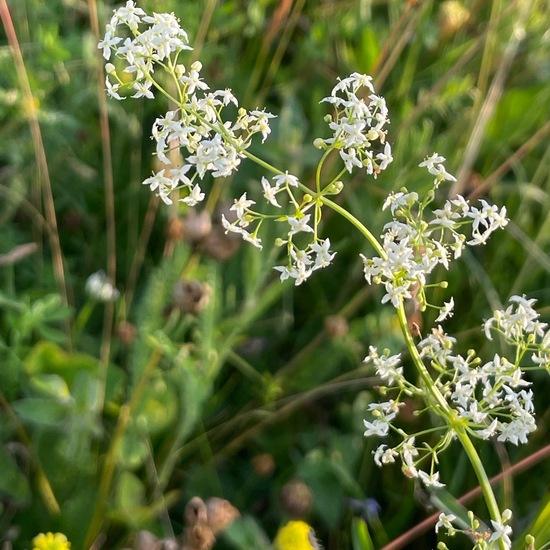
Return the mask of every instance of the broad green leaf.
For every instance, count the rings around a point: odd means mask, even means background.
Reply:
[[[55,427],[61,425],[66,419],[70,408],[65,404],[53,399],[39,398],[25,398],[13,403],[12,406],[17,415],[23,422],[38,425]]]
[[[270,549],[271,547],[268,537],[259,524],[251,516],[243,516],[233,521],[222,533],[221,538],[229,543],[231,547],[237,550],[245,550]]]
[[[97,358],[83,354],[69,354],[56,344],[51,342],[43,341],[36,344],[24,360],[24,367],[27,373],[31,376],[41,373],[48,374],[57,374],[63,378],[71,388],[73,380],[77,373],[83,370],[93,372],[97,371],[99,362]]]
[[[332,526],[336,525],[340,517],[341,509],[341,504],[343,497],[343,485],[339,478],[339,474],[335,469],[330,459],[318,449],[309,453],[301,464],[298,470],[298,477],[304,481],[311,489],[314,495],[314,505],[316,510],[327,524]]]
[[[54,374],[37,374],[39,375],[32,376],[29,383],[31,390],[36,394],[40,396],[52,398],[62,402],[70,399],[70,392],[66,381],[58,375]]]
[[[152,380],[145,390],[139,405],[135,414],[137,424],[149,434],[159,433],[169,425],[174,422],[177,412],[177,401],[175,393],[172,387],[166,384],[165,380],[159,376]]]
[[[120,475],[116,487],[116,491],[115,504],[118,508],[126,511],[130,511],[136,507],[145,503],[145,489],[140,479],[132,473],[128,471],[123,471]]]
[[[123,435],[118,449],[117,462],[122,467],[130,470],[137,468],[142,465],[146,457],[149,452],[149,448],[144,440],[144,435],[137,430],[134,426],[130,426]]]

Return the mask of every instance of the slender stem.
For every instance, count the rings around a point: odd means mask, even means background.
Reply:
[[[34,152],[37,165],[37,182],[39,183],[44,202],[45,217],[48,225],[47,232],[52,253],[52,259],[54,275],[59,292],[64,304],[68,304],[68,295],[64,269],[64,260],[59,236],[51,182],[49,174],[49,170],[38,116],[38,112],[14,25],[11,16],[6,0],[0,0],[0,15],[11,50],[18,79],[24,99],[24,104],[28,118]],[[70,335],[70,328],[67,324],[66,331]]]
[[[364,224],[363,224],[354,216],[344,208],[326,197],[322,196],[318,199],[324,204],[339,214],[356,227],[367,240],[379,255],[384,260],[387,256],[383,248],[380,244],[377,239]]]
[[[111,150],[111,143],[106,95],[104,91],[104,76],[101,50],[96,49],[96,54],[98,58],[96,80],[99,105],[99,117],[101,137],[103,168],[104,194],[105,198],[107,274],[112,284],[116,284],[116,233],[115,210],[113,164]],[[99,380],[101,385],[100,392],[100,400],[104,402],[108,366],[111,352],[111,343],[114,320],[114,302],[107,301],[104,310],[102,336],[100,352],[100,371]],[[96,0],[88,0],[88,6],[91,26],[97,43],[100,39],[99,25]]]
[[[122,439],[130,423],[133,414],[141,399],[143,392],[146,388],[154,371],[160,357],[160,352],[154,350],[146,366],[140,379],[127,403],[121,407],[116,427],[104,460],[104,464],[99,482],[95,508],[91,519],[89,525],[84,546],[83,548],[90,548],[99,532],[104,519],[105,512],[117,463],[117,456]]]

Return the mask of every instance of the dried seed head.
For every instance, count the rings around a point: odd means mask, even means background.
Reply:
[[[298,518],[303,518],[307,516],[311,509],[313,502],[313,495],[311,489],[303,482],[299,480],[292,480],[283,485],[281,496],[281,502],[283,507],[291,517]]]
[[[209,302],[211,295],[211,289],[209,285],[195,280],[180,280],[173,287],[172,295],[173,305],[179,309],[184,313],[196,314],[206,307]]]
[[[346,318],[342,316],[338,315],[327,316],[324,320],[324,326],[326,331],[331,339],[335,339],[343,337],[348,333],[349,326]]]
[[[208,524],[214,536],[226,528],[235,519],[240,516],[240,512],[227,500],[215,497],[213,497],[208,499],[206,503],[208,520]]]
[[[259,476],[264,477],[270,476],[274,472],[276,465],[273,456],[269,453],[261,453],[256,455],[252,459],[252,466],[254,470]]]

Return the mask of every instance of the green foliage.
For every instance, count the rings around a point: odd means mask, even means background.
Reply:
[[[147,528],[162,537],[182,532],[184,503],[195,494],[224,496],[245,514],[221,539],[220,548],[267,548],[269,537],[293,509],[281,495],[296,478],[308,485],[313,502],[305,513],[327,549],[371,550],[400,535],[429,515],[397,468],[380,470],[372,462],[373,443],[362,438],[362,418],[378,382],[362,362],[370,343],[397,353],[404,347],[392,312],[381,306],[379,289],[365,285],[358,253],[371,254],[343,219],[327,218],[324,229],[338,252],[334,266],[297,288],[279,282],[272,268],[282,251],[241,248],[220,231],[219,216],[244,191],[257,198],[261,170],[247,162],[232,181],[210,181],[212,199],[205,210],[213,226],[207,238],[192,237],[191,211],[182,205],[165,208],[140,184],[153,170],[149,132],[154,118],[168,107],[162,100],[108,102],[109,132],[101,128],[97,47],[92,24],[94,2],[17,0],[7,2],[33,97],[27,98],[7,32],[0,37],[0,468],[0,542],[27,549],[38,531],[64,531],[76,550],[86,550],[99,535],[107,548],[124,548],[131,534]],[[458,2],[470,15],[461,25],[446,18],[442,2],[344,1],[309,2],[144,0],[139,5],[150,12],[175,11],[187,30],[211,86],[232,88],[246,108],[264,107],[278,115],[266,146],[251,151],[309,182],[320,155],[311,144],[316,137],[327,137],[324,98],[339,77],[355,71],[372,73],[390,108],[394,167],[374,181],[357,174],[337,199],[378,234],[389,218],[380,208],[387,194],[404,186],[421,194],[430,186],[417,164],[434,150],[447,157],[449,172],[462,174],[460,192],[506,205],[513,224],[445,275],[458,308],[447,329],[477,347],[481,322],[512,293],[534,296],[548,318],[550,261],[548,107],[550,102],[548,12],[543,0],[532,2],[523,40],[500,85],[496,75],[514,30],[516,1],[491,16],[492,3]],[[550,473],[543,462],[512,487],[503,484],[499,499],[517,509],[517,535],[528,521],[538,549],[550,542],[548,497],[539,481]],[[528,446],[479,450],[492,474],[532,453],[548,439],[547,379],[533,375],[539,430]],[[122,295],[115,304],[95,302],[85,291],[87,277],[103,268]],[[459,452],[440,465],[456,496],[477,484]],[[196,281],[206,297],[196,310],[175,300],[175,287],[181,282]],[[348,499],[376,499],[381,505],[379,520],[353,516]],[[412,399],[403,416],[404,425],[423,428]],[[104,26],[117,2],[98,2],[100,26]],[[421,334],[430,331],[436,314],[427,310],[419,320]],[[410,541],[410,547],[435,547],[434,534]],[[43,143],[34,141],[31,126],[35,109]],[[48,191],[54,198],[55,220],[47,210]],[[56,258],[53,236],[58,237],[63,258]],[[47,160],[48,181],[39,160],[42,152]],[[336,175],[336,163],[330,158],[325,169]],[[105,183],[113,175],[113,197]],[[112,166],[102,164],[111,152]]]

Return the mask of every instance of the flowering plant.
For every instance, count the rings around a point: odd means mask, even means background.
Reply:
[[[247,158],[266,170],[258,186],[266,203],[260,207],[246,192],[232,202],[231,216],[222,215],[223,228],[262,249],[262,227],[268,223],[282,224],[285,236],[275,243],[285,250],[283,264],[274,267],[282,281],[290,278],[299,286],[318,269],[328,267],[336,257],[329,238],[321,236],[324,210],[331,209],[350,222],[375,252],[362,256],[366,282],[384,286],[383,303],[390,303],[395,309],[411,362],[415,365],[418,382],[405,377],[400,355],[371,346],[366,360],[386,385],[381,392],[393,398],[370,405],[365,425],[365,436],[385,437],[391,434],[401,439],[396,445],[381,444],[374,453],[374,462],[380,466],[401,459],[403,472],[428,487],[443,487],[437,467],[439,454],[455,440],[459,440],[478,478],[490,516],[490,529],[470,514],[471,524],[460,530],[455,524],[456,515],[442,513],[436,527],[452,535],[462,530],[474,540],[474,548],[511,548],[510,510],[501,511],[472,440],[494,438],[515,444],[524,443],[535,427],[532,389],[524,373],[529,369],[549,367],[550,335],[533,306],[535,300],[513,295],[506,310],[497,310],[482,326],[488,339],[499,333],[512,351],[507,355],[496,354],[485,364],[472,350],[464,356],[454,351],[456,340],[439,325],[417,342],[404,306],[408,301],[420,312],[432,307],[440,311],[435,323],[443,323],[453,312],[454,298],[441,305],[430,303],[429,289],[434,286],[446,287],[446,282],[429,282],[436,267],[449,269],[451,261],[460,257],[466,246],[483,246],[493,232],[507,226],[506,210],[482,200],[474,205],[460,195],[446,200],[441,208],[431,208],[443,183],[456,180],[445,168],[445,157],[435,153],[419,163],[433,177],[433,188],[424,196],[406,189],[390,194],[382,207],[392,215],[380,238],[351,213],[330,198],[344,190],[343,177],[357,171],[374,179],[394,161],[387,136],[388,110],[385,99],[375,92],[371,77],[356,72],[338,81],[325,101],[333,112],[325,116],[330,136],[317,138],[313,144],[323,152],[317,166],[314,185],[309,188],[299,177],[273,166],[248,150],[259,133],[263,144],[269,136],[272,114],[262,110],[245,110],[230,90],[211,91],[200,75],[202,64],[197,61],[186,67],[181,58],[190,48],[187,34],[173,14],[147,14],[131,0],[114,12],[99,46],[106,61],[106,86],[109,96],[120,101],[127,97],[152,99],[159,92],[176,106],[155,120],[151,131],[157,158],[163,166],[143,182],[168,205],[178,202],[193,207],[205,199],[204,180],[231,176]],[[439,418],[432,430],[410,435],[394,424],[406,396],[416,396],[425,402],[427,411]],[[336,152],[342,164],[336,175],[326,177],[325,161]],[[425,441],[427,435],[440,434],[434,446]]]

